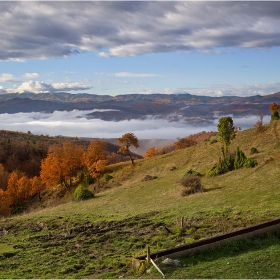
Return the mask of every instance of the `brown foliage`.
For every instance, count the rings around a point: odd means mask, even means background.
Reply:
[[[149,157],[153,157],[159,155],[160,153],[158,149],[154,147],[149,148],[147,151],[146,151],[144,156],[145,158]]]
[[[123,135],[121,136],[123,137],[118,138],[118,144],[122,146],[119,148],[119,152],[124,154],[128,154],[133,165],[134,162],[132,157],[131,154],[130,149],[129,151],[130,146],[135,146],[133,147],[138,148],[139,146],[139,142],[136,136],[132,133],[127,133]]]
[[[183,149],[189,147],[193,146],[197,144],[197,142],[191,139],[185,138],[178,138],[176,142],[174,143],[175,145],[175,150]]]
[[[274,112],[279,110],[280,106],[276,103],[274,102],[270,105],[270,109],[269,107],[270,111]]]
[[[3,164],[0,164],[0,189],[5,190],[6,190],[7,185],[9,177],[9,173],[5,170]]]
[[[60,183],[66,187],[71,186],[71,182],[73,177],[82,166],[82,160],[81,162],[83,151],[84,151],[83,147],[76,145],[71,142],[64,142],[62,145],[56,144],[50,147],[47,158],[44,159],[41,164],[41,169],[40,176],[43,182],[48,187],[52,187]]]
[[[90,142],[89,147],[88,145],[87,151],[83,153],[82,160],[83,165],[87,167],[91,165],[99,160],[105,160],[106,158],[106,142],[104,141],[95,140],[95,141]]]
[[[106,142],[104,141],[95,140],[90,143],[86,152],[83,153],[82,162],[83,164],[87,169],[89,173],[92,177],[97,179],[99,184],[99,179],[101,175],[105,172],[106,164],[107,166],[106,153]]]
[[[204,188],[201,183],[201,179],[197,176],[195,175],[191,175],[182,179],[181,184],[183,185],[183,189],[182,190],[181,195],[184,196],[192,194],[199,192],[203,192],[204,190]]]
[[[11,209],[10,205],[11,207],[12,202],[10,194],[5,191],[4,192],[1,188],[0,190],[0,202],[1,200],[0,207],[0,216],[6,216],[10,214],[12,209]]]

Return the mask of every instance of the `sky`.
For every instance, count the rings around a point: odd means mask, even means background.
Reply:
[[[280,91],[280,1],[215,1],[180,1],[111,1],[70,1],[36,1],[0,1],[0,77],[0,93],[45,92],[53,92],[66,91],[72,93],[86,93],[104,95],[115,95],[137,93],[149,94],[154,93],[188,93],[198,95],[221,96],[228,95],[247,96],[259,94],[266,95]]]
[[[154,93],[171,94],[189,93],[195,95],[220,96],[244,96],[273,94],[280,91],[280,1],[205,1],[77,1],[0,1],[0,94],[32,92],[37,93],[57,92],[84,93],[103,95],[139,94],[150,94]],[[116,138],[127,132],[133,132],[138,138],[153,138],[174,139],[202,131],[216,131],[217,119],[208,127],[187,125],[183,120],[171,123],[166,120],[148,119],[144,121],[136,120],[117,122],[108,122],[76,117],[86,113],[73,110],[73,112],[34,113],[0,114],[1,129],[20,131],[40,134],[105,138]],[[257,120],[255,116],[233,121],[244,129],[252,126]]]

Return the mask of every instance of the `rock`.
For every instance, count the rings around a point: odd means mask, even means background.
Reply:
[[[156,176],[146,175],[142,180],[142,182],[151,180],[159,178]]]
[[[177,260],[173,260],[169,258],[166,258],[162,263],[169,266],[181,266],[181,265],[180,261],[176,259]]]

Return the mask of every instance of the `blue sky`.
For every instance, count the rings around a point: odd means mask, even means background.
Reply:
[[[113,95],[137,93],[185,93],[214,96],[232,95],[245,96],[258,94],[265,95],[280,91],[280,2],[275,1],[253,2],[238,2],[220,1],[216,2],[188,1],[177,2],[160,1],[152,2],[146,1],[80,2],[54,1],[44,2],[14,1],[6,2],[1,1],[0,6],[0,25],[5,28],[0,29],[0,93],[43,92],[52,92],[65,91],[73,93],[87,93]]]

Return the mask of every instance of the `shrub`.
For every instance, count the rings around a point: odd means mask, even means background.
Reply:
[[[199,192],[203,192],[205,190],[201,183],[201,178],[195,175],[191,175],[187,177],[184,177],[181,182],[182,186],[183,184],[183,188],[181,194],[183,196],[184,196],[192,194]]]
[[[257,164],[258,163],[254,160],[246,157],[244,153],[237,147],[236,155],[234,161],[234,168],[237,169],[244,167],[250,168],[251,167],[255,167]]]
[[[253,154],[259,153],[260,152],[256,149],[258,148],[252,147],[250,152],[251,156]]]
[[[202,176],[199,172],[194,171],[194,170],[191,169],[187,171],[183,176],[183,177],[187,177],[191,175]]]
[[[214,176],[218,175],[223,174],[234,169],[238,169],[244,167],[254,167],[257,165],[257,161],[254,160],[246,157],[246,156],[237,146],[237,150],[235,156],[229,155],[227,156],[223,159],[220,158],[218,163],[215,164],[207,173],[208,176]]]
[[[78,185],[78,186],[75,190],[73,196],[73,200],[77,201],[89,199],[94,197],[94,195],[91,191],[87,189],[82,185]]]
[[[111,180],[113,177],[112,176],[108,174],[104,174],[103,177],[106,182]]]
[[[233,160],[232,156],[229,155],[222,159],[220,158],[218,163],[214,164],[214,165],[208,172],[207,170],[207,175],[210,176],[214,176],[226,173],[227,172],[232,170],[234,165],[234,158]]]
[[[279,120],[280,116],[279,118],[279,114],[278,111],[273,111],[271,115],[271,120]]]
[[[94,179],[90,174],[86,173],[85,177],[85,181],[88,185],[93,184],[95,180]]]
[[[219,141],[217,139],[216,137],[214,138],[215,137],[211,138],[210,143],[211,144],[213,144]]]
[[[14,207],[11,212],[11,214],[12,214],[14,215],[23,213],[27,208],[27,205],[23,204],[16,203],[14,206]]]
[[[247,158],[245,161],[243,166],[249,168],[255,167],[258,163],[257,162],[257,161],[253,159]]]
[[[243,167],[245,162],[247,158],[243,152],[243,151],[240,150],[238,146],[237,148],[236,155],[235,154],[234,163],[234,169],[238,169]]]

